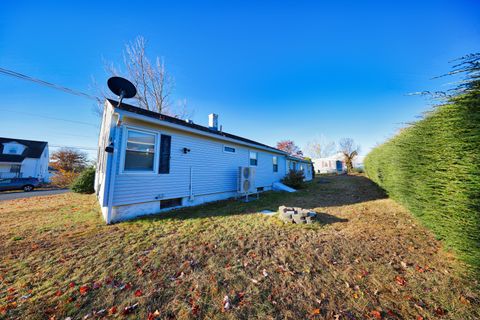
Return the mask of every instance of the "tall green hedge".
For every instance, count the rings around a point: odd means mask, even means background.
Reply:
[[[373,149],[365,158],[365,171],[370,178],[387,191],[391,197],[404,205],[441,239],[447,247],[454,249],[463,260],[473,266],[474,272],[480,272],[480,90],[476,89],[450,99],[447,104],[436,107],[421,120],[404,129],[397,135],[385,143]]]

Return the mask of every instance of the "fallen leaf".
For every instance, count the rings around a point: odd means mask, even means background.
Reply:
[[[423,273],[424,271],[425,270],[421,267],[417,265],[415,268],[418,272]]]
[[[318,309],[314,309],[312,312],[312,315],[319,315],[320,313],[320,309],[316,308]]]
[[[377,319],[382,319],[381,313],[380,312],[376,310],[372,310],[371,313],[372,316]]]
[[[79,291],[81,295],[86,295],[90,289],[91,288],[87,285],[82,285],[84,286],[80,286]]]
[[[55,294],[55,296],[59,297],[59,296],[63,295],[63,292],[61,290],[57,290]]]
[[[197,316],[199,312],[199,305],[195,304],[194,304],[191,309],[192,315]]]
[[[113,307],[109,308],[108,313],[109,315],[113,315],[113,314],[117,313],[117,309],[114,305]]]
[[[69,283],[69,287],[71,288],[75,287],[75,283],[73,281]]]
[[[439,316],[444,316],[446,313],[447,312],[443,309],[439,307],[435,309],[435,314],[437,314]]]
[[[466,305],[470,304],[470,300],[469,300],[463,296],[462,297],[461,295],[459,299],[461,303]]]
[[[416,320],[424,320],[424,318],[422,316],[418,315],[417,314]]]
[[[134,294],[136,297],[139,297],[143,295],[143,292],[139,289],[137,289]]]
[[[406,280],[402,277],[400,276],[396,276],[395,280],[400,286],[404,286],[406,284]]]

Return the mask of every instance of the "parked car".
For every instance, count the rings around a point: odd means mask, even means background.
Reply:
[[[40,186],[41,184],[40,180],[36,178],[11,178],[7,179],[0,179],[0,191],[15,190],[23,190],[26,192],[32,191],[36,187]]]

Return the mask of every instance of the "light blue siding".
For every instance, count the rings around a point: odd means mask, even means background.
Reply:
[[[286,170],[285,166],[286,162],[282,155],[223,141],[159,126],[154,127],[150,126],[149,130],[156,130],[160,134],[167,134],[172,136],[171,145],[170,174],[143,174],[121,173],[121,159],[123,155],[123,148],[117,164],[117,174],[115,182],[113,201],[114,206],[190,196],[190,170],[192,170],[193,195],[196,196],[237,191],[238,167],[243,166],[249,166],[249,149],[258,152],[258,163],[255,182],[256,186],[269,189],[273,182],[279,181],[284,177]],[[278,172],[273,173],[273,156],[278,156]],[[236,151],[234,154],[223,151],[224,145],[235,147]],[[189,153],[183,153],[183,148],[191,149]],[[123,130],[121,130],[121,141],[123,141]]]

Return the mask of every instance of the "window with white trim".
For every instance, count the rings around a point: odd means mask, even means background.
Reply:
[[[278,160],[277,156],[273,156],[272,160],[273,164],[273,172],[278,172]]]
[[[156,140],[157,134],[144,132],[131,129],[127,129],[127,139],[124,162],[124,172],[153,172],[155,165],[154,166],[155,156]]]
[[[224,152],[229,153],[235,153],[236,151],[236,149],[234,147],[228,146],[225,145],[224,148]]]
[[[250,161],[250,165],[253,166],[257,166],[258,164],[258,154],[259,153],[252,151],[249,152]]]

